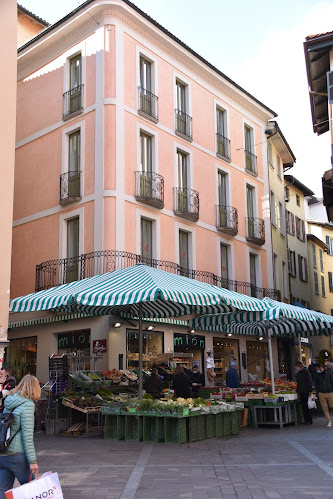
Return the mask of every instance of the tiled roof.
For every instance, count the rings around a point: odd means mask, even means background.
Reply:
[[[19,4],[17,4],[18,9],[22,11],[25,14],[31,17],[37,21],[42,24],[46,27],[49,26],[49,23],[44,20],[30,11],[26,9],[26,8]]]
[[[306,37],[306,40],[309,40],[317,38],[322,37],[329,35],[333,35],[333,31],[329,32],[327,32],[318,34],[310,35]]]

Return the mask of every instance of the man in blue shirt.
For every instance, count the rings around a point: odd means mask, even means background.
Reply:
[[[237,371],[237,366],[236,362],[232,361],[230,364],[230,369],[227,371],[226,376],[226,386],[229,388],[238,388],[239,386],[239,379]]]

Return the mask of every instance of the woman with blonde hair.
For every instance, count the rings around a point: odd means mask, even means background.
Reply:
[[[10,436],[12,440],[6,452],[0,455],[0,499],[5,499],[5,492],[13,487],[15,477],[22,484],[29,482],[31,474],[38,473],[38,468],[35,450],[33,441],[35,404],[39,399],[41,394],[41,390],[37,378],[31,375],[26,375],[14,390],[6,397],[4,405],[4,412],[12,412],[14,419],[11,427]]]

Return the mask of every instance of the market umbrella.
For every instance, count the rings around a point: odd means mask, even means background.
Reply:
[[[272,308],[271,304],[205,283],[143,265],[134,266],[78,281],[10,300],[10,312],[22,312],[48,310],[64,313],[81,312],[93,315],[108,315],[112,313],[125,313],[139,318],[139,396],[142,392],[142,318],[177,317],[194,313],[201,313],[232,312],[240,309],[250,311],[264,311]]]

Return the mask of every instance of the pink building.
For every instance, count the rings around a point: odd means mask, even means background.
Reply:
[[[261,298],[266,295],[279,298],[278,292],[273,291],[266,130],[268,120],[277,116],[269,108],[219,71],[148,16],[125,0],[89,1],[20,48],[18,54],[17,118],[12,275],[11,297],[17,296],[135,263],[142,262]]]

